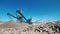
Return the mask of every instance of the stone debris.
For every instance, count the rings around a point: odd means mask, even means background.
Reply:
[[[0,34],[60,34],[60,23],[59,25],[60,21],[58,22],[57,20],[55,23],[51,22],[41,23],[35,23],[31,24],[23,23],[17,23],[13,21],[8,21],[7,23],[1,24],[0,25]],[[58,25],[57,26],[57,24],[58,24]]]

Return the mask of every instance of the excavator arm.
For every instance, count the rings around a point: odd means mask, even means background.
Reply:
[[[18,18],[9,13],[6,14],[13,17],[17,19],[18,19]]]

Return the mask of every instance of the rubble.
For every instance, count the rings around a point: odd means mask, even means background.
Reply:
[[[11,21],[6,22],[8,23],[0,24],[0,34],[60,34],[59,25],[60,22],[54,22],[56,23],[51,22],[41,23],[35,23],[31,24],[25,23],[17,23],[11,20]],[[55,26],[58,26],[57,28],[57,30]]]

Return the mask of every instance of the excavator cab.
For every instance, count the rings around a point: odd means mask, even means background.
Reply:
[[[23,18],[21,14],[18,13],[21,13],[21,10],[17,10],[16,12],[17,18],[18,16],[18,21],[21,22],[23,22]]]

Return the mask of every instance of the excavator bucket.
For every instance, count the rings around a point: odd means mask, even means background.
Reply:
[[[31,17],[30,19],[27,19],[27,23],[32,24],[31,19],[32,21]]]

